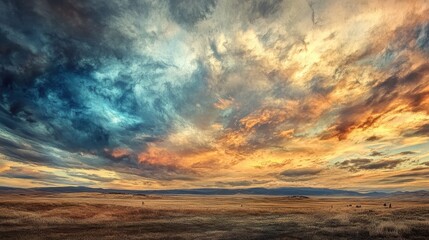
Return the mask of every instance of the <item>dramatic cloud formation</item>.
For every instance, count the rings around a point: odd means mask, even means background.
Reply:
[[[371,161],[373,160],[362,158],[364,159],[353,159],[344,161],[336,164],[339,168],[349,169],[350,171],[367,170],[388,169],[392,169],[394,168],[401,163],[405,161],[406,160],[401,159],[391,160],[387,160]]]
[[[421,189],[427,186],[427,169],[417,170],[428,165],[429,153],[429,3],[423,0],[409,1],[268,0],[264,1],[188,0],[154,1],[53,1],[0,0],[0,180],[3,185],[19,186],[70,185],[142,189],[147,188],[169,188],[261,186],[271,187],[295,185],[359,189]]]

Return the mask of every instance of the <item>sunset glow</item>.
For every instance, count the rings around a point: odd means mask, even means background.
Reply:
[[[238,1],[208,0],[204,1],[0,1],[0,64],[0,185],[18,187],[71,186],[124,189],[162,189],[276,187],[297,186],[373,191],[421,190],[429,187],[429,1],[329,1],[305,0]]]

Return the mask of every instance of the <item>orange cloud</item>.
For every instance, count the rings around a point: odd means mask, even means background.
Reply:
[[[179,157],[175,154],[170,152],[163,148],[155,146],[156,145],[150,144],[152,145],[148,145],[148,147],[145,151],[138,154],[138,161],[152,164],[163,165],[175,165],[179,163]]]
[[[131,154],[132,153],[130,149],[122,148],[118,148],[114,149],[111,153],[111,155],[115,158],[120,158]]]
[[[219,99],[215,104],[214,102],[214,107],[215,107],[219,109],[224,110],[230,107],[233,103],[233,99],[227,99],[219,98]]]
[[[286,109],[277,109],[263,108],[265,109],[258,110],[247,116],[241,119],[240,122],[244,127],[247,130],[249,130],[255,127],[255,126],[259,126],[265,124],[277,124],[281,122],[285,121],[288,116]]]

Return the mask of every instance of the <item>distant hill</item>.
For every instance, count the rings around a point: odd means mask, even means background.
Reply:
[[[214,188],[182,189],[160,190],[132,190],[114,189],[92,188],[79,186],[77,187],[69,186],[71,187],[55,187],[33,188],[22,188],[0,187],[0,193],[39,193],[77,193],[82,192],[105,193],[128,194],[147,194],[174,195],[192,194],[190,195],[235,195],[239,194],[248,195],[261,195],[284,196],[351,196],[374,197],[397,196],[408,196],[429,197],[429,191],[403,192],[388,193],[380,192],[376,192],[362,193],[355,191],[342,190],[325,188],[290,187],[274,188],[248,188],[236,189]]]
[[[169,195],[182,195],[186,194],[193,195],[235,195],[239,194],[246,195],[261,195],[284,196],[343,196],[358,197],[358,196],[367,197],[429,197],[429,191],[400,192],[400,191],[391,193],[379,192],[372,192],[364,193],[353,191],[324,188],[294,187],[268,188],[247,188],[237,189],[215,188],[180,189],[160,190],[134,190],[114,189],[92,188],[80,186],[53,187],[31,188],[22,188],[4,187],[0,186],[0,193],[77,193],[82,192],[124,194],[141,194],[146,195],[150,194]]]
[[[390,196],[401,198],[409,198],[416,197],[420,198],[424,197],[425,198],[429,198],[429,191],[419,190],[421,191],[415,191],[411,192],[407,191],[403,192],[404,191],[395,192],[389,195]]]

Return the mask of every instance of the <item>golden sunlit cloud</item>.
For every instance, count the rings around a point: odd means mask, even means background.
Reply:
[[[140,13],[121,4],[104,13],[83,14],[78,6],[59,15],[51,4],[34,4],[34,9],[28,18],[34,29],[28,29],[14,16],[0,27],[3,34],[0,102],[0,178],[3,185],[31,187],[36,186],[81,185],[133,189],[216,187],[266,187],[301,186],[358,189],[427,189],[429,152],[429,2],[423,1],[298,1],[269,1],[264,5],[258,5],[258,1],[217,1],[208,5],[208,1],[193,3],[198,7],[186,9],[186,14],[156,2],[149,4],[150,11]]]

